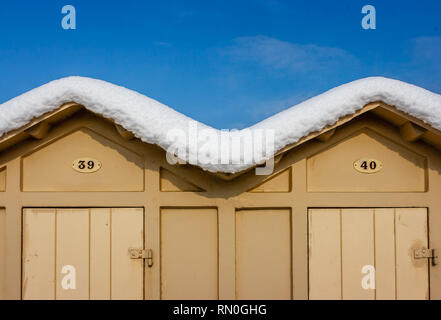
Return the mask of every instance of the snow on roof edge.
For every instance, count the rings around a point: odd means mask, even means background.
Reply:
[[[222,164],[221,155],[225,150],[215,144],[205,142],[207,132],[217,136],[226,133],[194,120],[153,99],[131,90],[100,80],[82,77],[67,77],[48,83],[14,98],[0,105],[0,136],[25,125],[33,119],[58,108],[64,103],[75,102],[96,113],[113,120],[144,142],[158,145],[165,150],[173,147],[179,157],[210,172],[236,173],[252,167],[266,160],[276,152],[310,134],[321,130],[327,126],[335,124],[342,117],[353,114],[371,102],[382,101],[426,123],[436,129],[441,130],[441,95],[401,81],[380,77],[372,77],[358,80],[342,85],[285,110],[246,129],[226,132],[228,141],[238,137],[244,143],[246,135],[250,130],[260,131],[271,130],[274,135],[274,147],[268,154],[264,152],[254,155],[253,161],[242,161],[237,164]],[[169,133],[179,131],[191,136],[193,128],[197,128],[197,143],[188,143],[189,140],[177,140]]]

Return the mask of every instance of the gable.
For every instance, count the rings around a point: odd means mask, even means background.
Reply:
[[[81,128],[43,146],[22,158],[22,185],[23,191],[144,191],[143,160],[141,156],[133,152],[105,137],[87,128]],[[93,174],[73,168],[81,159],[87,162],[91,159],[96,160],[94,171],[99,162],[101,167]]]
[[[166,169],[160,167],[160,191],[165,192],[199,192],[206,191],[194,184]]]
[[[307,159],[307,188],[309,192],[425,192],[427,183],[426,178],[427,162],[425,157],[410,150],[397,142],[391,140],[370,128],[363,128],[357,132],[339,141]],[[368,167],[371,161],[375,161],[375,170],[360,170],[358,160],[366,161]]]
[[[249,190],[248,192],[253,193],[272,193],[291,192],[291,167],[281,172],[273,175],[266,179],[265,181]]]

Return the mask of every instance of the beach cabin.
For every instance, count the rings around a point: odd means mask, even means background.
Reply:
[[[130,90],[97,80],[75,77],[52,82],[0,105],[0,299],[7,299],[382,299],[441,299],[441,262],[437,259],[441,249],[441,97],[418,87],[385,78],[369,78],[345,85],[285,111],[256,125],[263,130],[274,129],[273,171],[267,175],[257,175],[255,169],[266,165],[262,162],[247,164],[192,164],[182,155],[177,163],[170,163],[166,148],[169,144],[164,131],[182,126],[190,119],[163,105]],[[193,152],[192,146],[182,149],[189,154]]]

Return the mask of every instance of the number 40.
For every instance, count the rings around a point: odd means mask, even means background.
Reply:
[[[377,163],[374,161],[370,161],[368,164],[368,161],[363,161],[361,165],[361,167],[365,170],[370,170],[368,169],[375,170],[377,167]]]

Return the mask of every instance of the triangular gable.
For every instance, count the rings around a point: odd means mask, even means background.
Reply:
[[[258,185],[249,190],[248,192],[253,193],[274,193],[291,192],[291,168],[289,168],[268,178]]]
[[[164,168],[160,168],[160,190],[164,192],[201,192],[205,191],[205,190],[192,183],[181,177]]]

